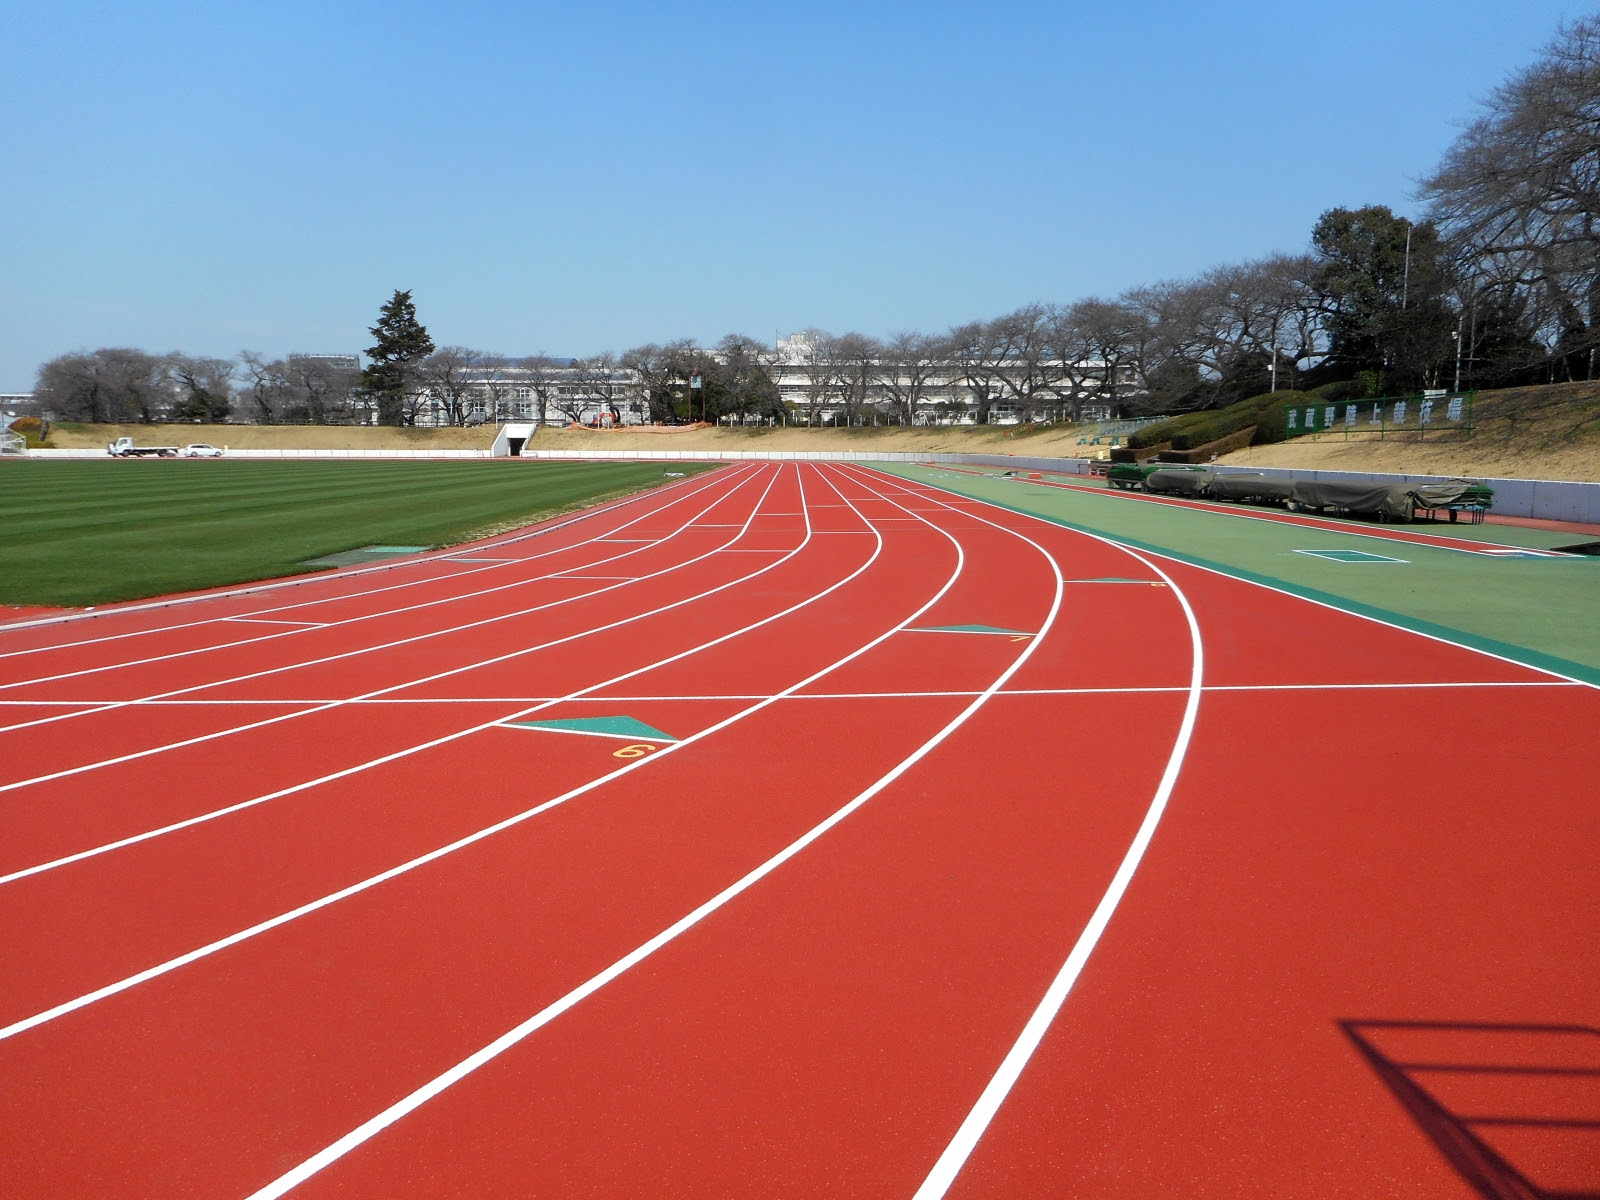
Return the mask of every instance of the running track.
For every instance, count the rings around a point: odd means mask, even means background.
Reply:
[[[0,1195],[41,1196],[1547,1196],[1600,1190],[1597,807],[1580,756],[1600,718],[1592,687],[860,467],[785,464],[727,468],[571,519],[398,565],[0,629]],[[623,737],[512,724],[627,716]]]

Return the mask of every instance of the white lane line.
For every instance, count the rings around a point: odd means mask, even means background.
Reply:
[[[219,623],[257,623],[321,628],[326,627],[328,623],[322,622],[304,621],[246,616],[231,617],[221,618]]]
[[[524,716],[560,701],[550,701],[508,718],[497,718],[295,785],[29,867],[0,875],[0,886],[9,883],[226,816],[447,743],[494,726],[500,720]],[[367,699],[515,658],[545,648],[604,632],[702,599],[755,578],[783,564],[784,559],[690,597],[537,646],[525,648],[468,666],[449,669],[427,678],[380,689],[357,699]],[[161,750],[199,743],[245,730],[260,728],[345,706],[350,701],[339,700],[314,708],[280,715],[215,733],[194,737],[157,750],[135,752],[88,766],[64,770],[42,779],[57,778],[124,761],[140,758]],[[570,699],[635,676],[636,670],[571,693]],[[694,648],[692,653],[764,624],[764,620]],[[758,508],[782,474],[780,470],[755,504]],[[675,661],[681,654],[650,665],[649,669]],[[803,540],[790,557],[798,555],[807,543]],[[0,793],[23,785],[0,785]]]
[[[762,700],[647,757],[640,758],[558,796],[399,865],[221,939],[1,1028],[0,1042],[126,990],[327,907],[474,844],[678,752],[770,706],[780,695]],[[873,554],[848,575],[785,610],[617,678],[630,678],[686,658],[803,609],[858,578],[878,560],[884,545],[879,534]],[[882,642],[937,603],[959,578],[965,559],[957,543],[957,565],[947,581],[933,597],[903,621],[842,658],[785,690],[796,690],[849,663]],[[497,719],[430,744],[438,745],[469,733],[494,728],[504,720],[529,715],[539,708]],[[303,790],[306,784],[289,790]]]
[[[1013,1045],[917,1191],[912,1200],[937,1200],[945,1196],[1048,1030],[1082,972],[1128,888],[1162,818],[1187,754],[1203,690],[1204,652],[1199,625],[1186,595],[1173,579],[1155,563],[1130,548],[1092,534],[1084,534],[1128,554],[1162,577],[1181,607],[1191,637],[1192,658],[1188,697],[1177,735],[1158,786],[1138,830],[1094,912]]]
[[[710,916],[802,852],[895,782],[964,724],[1024,664],[1043,639],[1031,640],[1021,654],[956,716],[883,776],[790,844],[676,922],[481,1049],[440,1074],[250,1196],[248,1200],[275,1200],[513,1047]],[[905,621],[805,682],[821,678],[904,628],[943,597],[963,571],[966,558],[959,542],[945,528],[923,521],[946,537],[957,548],[957,569],[936,596]],[[1059,568],[1046,553],[1056,576],[1055,597],[1044,628],[1051,627],[1059,611],[1063,593]],[[1020,533],[1020,538],[1041,549]]]
[[[45,717],[0,727],[0,734],[68,720],[160,699],[165,699],[213,689],[388,649],[524,616],[550,609],[572,604],[615,590],[639,579],[648,579],[666,575],[711,557],[716,551],[710,551],[665,567],[651,574],[620,582],[509,613],[502,613],[456,626],[439,628],[391,642],[295,662],[243,675],[205,682],[133,700],[111,702],[99,707]],[[134,755],[87,765],[54,775],[0,785],[0,793],[35,782],[97,767],[182,747],[193,743],[195,738],[149,749]],[[525,647],[511,655],[469,664],[449,672],[420,678],[373,693],[367,693],[365,698],[421,683],[502,660],[519,654],[530,653],[570,639],[560,640],[533,647]],[[219,731],[206,737],[220,737],[258,727],[260,724]],[[624,554],[601,562],[611,561],[628,556]],[[440,601],[414,607],[427,607],[431,604],[449,602]],[[770,482],[762,498],[772,489]],[[506,587],[523,586],[519,582]],[[773,482],[780,476],[774,473]],[[729,542],[739,540],[737,535]],[[720,503],[724,497],[712,503]]]
[[[227,590],[58,616],[0,626],[0,633],[180,606],[320,584],[338,584],[371,574],[431,563],[449,557],[428,555],[323,573],[248,584]],[[666,502],[616,528],[624,529],[711,488],[754,473],[760,468],[740,466],[727,475],[713,470],[700,478],[652,488],[599,504],[563,518],[553,518],[526,532],[515,532],[478,543],[484,549],[496,549],[556,533],[579,523],[614,514],[618,509],[666,495]],[[0,659],[90,645],[207,625],[223,618],[209,617],[198,620],[155,626],[69,642],[0,653]],[[255,611],[276,612],[369,596],[478,573],[475,569],[346,593]],[[509,562],[528,562],[568,549],[576,549],[600,539],[591,538],[541,554],[505,560]]]
[[[1144,552],[1154,558],[1278,594],[1346,616],[1354,617],[1417,637],[1449,646],[1567,683],[1589,688],[1600,688],[1600,684],[1577,678],[1548,667],[1539,666],[1436,634],[1412,628],[1362,612],[1300,594],[1282,587],[1234,575],[1225,570],[1188,561],[1171,554],[1150,550]],[[1070,528],[1041,515],[1017,509],[1010,511],[1039,523],[1059,528]],[[1086,534],[1111,545],[1132,551],[1111,539],[1097,534]],[[921,486],[942,490],[939,485],[917,479]]]
[[[546,537],[588,520],[615,515],[621,509],[673,492],[665,501],[615,527],[614,533],[657,516],[712,489],[730,484],[723,498],[741,488],[760,468],[734,470],[731,474],[710,473],[691,488],[679,483],[606,502],[557,522],[543,523],[528,531],[510,534],[485,545],[491,549]],[[88,615],[102,616],[150,608],[171,607],[204,599],[224,599],[316,584],[337,584],[376,572],[383,572],[436,561],[418,557],[317,575],[304,575],[173,601],[161,601]],[[254,610],[250,615],[279,614],[441,583],[500,569],[498,565],[444,573]],[[196,628],[225,621],[228,617],[207,617],[201,619],[1,653],[0,658],[17,657],[64,649],[73,649],[153,634]],[[455,593],[442,599],[375,611],[327,624],[352,624],[519,587],[546,578],[538,577],[465,593]],[[129,660],[104,666],[101,670],[277,640],[301,631],[292,631],[222,643],[142,660]],[[604,539],[592,537],[535,554],[504,560],[504,564],[526,564],[599,543]]]
[[[235,641],[218,643],[71,671],[0,683],[0,690],[68,679],[205,654],[211,652],[290,638],[308,630],[295,629]],[[355,625],[385,617],[455,604],[465,600],[517,589],[546,580],[551,576],[535,576],[530,579],[519,579],[470,592],[456,593],[439,598],[324,623],[324,627]],[[391,589],[385,588],[349,596],[340,596],[260,611],[281,613],[308,606],[337,603]],[[395,585],[396,588],[436,582],[444,582],[464,576],[499,569],[487,567]],[[753,473],[744,476],[725,494],[715,499],[695,515],[702,515],[740,490],[757,475]],[[628,557],[639,552],[634,550],[604,558],[576,567],[568,567],[563,570],[590,569]],[[529,563],[573,549],[580,549],[590,542],[584,541],[569,547],[559,547],[543,554],[530,556],[517,561]],[[224,621],[229,618],[209,618],[203,621],[170,627],[178,629]],[[663,540],[669,540],[685,531],[686,523]],[[297,665],[306,665],[323,660],[307,660],[281,669],[293,669]],[[656,514],[648,512],[635,520],[642,520]],[[558,603],[568,603],[580,598],[566,598]],[[82,643],[70,643],[65,648],[74,648]],[[698,492],[682,498],[693,498]],[[447,629],[435,632],[451,632]]]
[[[1234,692],[1544,688],[1574,688],[1588,685],[1564,679],[1514,681],[1485,681],[1204,685],[1204,693]],[[346,705],[449,705],[528,704],[565,699],[551,696],[478,696],[382,697],[344,699]],[[166,699],[131,702],[130,707],[217,707],[240,706],[296,707],[333,705],[341,702],[324,696],[268,699]],[[1187,685],[1005,689],[999,696],[1050,696],[1163,693],[1187,693]],[[977,695],[974,690],[918,690],[845,693],[810,692],[786,697],[786,701],[848,699],[942,698]],[[743,702],[765,698],[758,694],[694,694],[595,696],[582,698],[584,703],[702,702],[709,701]],[[100,704],[104,701],[32,701],[0,700],[0,706],[43,707]]]

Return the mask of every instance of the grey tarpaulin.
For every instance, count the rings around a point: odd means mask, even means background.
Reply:
[[[1288,478],[1272,477],[1257,473],[1227,473],[1217,475],[1210,485],[1210,494],[1217,499],[1247,502],[1281,502],[1289,498],[1293,484]]]
[[[1376,515],[1381,519],[1405,522],[1412,520],[1415,485],[1358,481],[1302,480],[1292,484],[1290,499],[1296,506],[1309,509],[1340,508],[1352,513]]]
[[[1171,470],[1162,469],[1152,472],[1145,480],[1146,491],[1195,495],[1203,495],[1216,476],[1214,471],[1206,470],[1180,469]]]

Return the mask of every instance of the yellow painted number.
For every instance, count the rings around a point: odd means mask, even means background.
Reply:
[[[632,759],[641,757],[657,749],[656,745],[646,744],[631,744],[613,752],[615,758]]]

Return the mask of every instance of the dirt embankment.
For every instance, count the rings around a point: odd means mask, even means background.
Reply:
[[[1530,387],[1478,393],[1474,403],[1472,432],[1435,428],[1420,436],[1413,431],[1379,437],[1361,432],[1349,437],[1342,431],[1307,436],[1275,445],[1250,447],[1221,458],[1228,465],[1490,477],[1600,481],[1600,382]]]
[[[1484,392],[1476,396],[1472,434],[1435,427],[1420,439],[1415,433],[1392,434],[1382,439],[1336,432],[1237,451],[1220,460],[1228,464],[1314,469],[1600,481],[1600,381]],[[929,429],[886,426],[854,429],[809,429],[801,427],[697,428],[616,431],[539,429],[528,449],[611,450],[733,450],[1014,454],[1047,457],[1076,457],[1085,454],[1083,429],[1071,426],[1003,426]],[[492,425],[470,429],[223,425],[60,425],[52,431],[53,446],[102,448],[115,437],[130,436],[142,444],[182,444],[199,441],[240,449],[488,449],[497,433]]]
[[[51,428],[50,445],[61,448],[104,448],[117,437],[130,436],[140,445],[182,445],[199,442],[235,449],[360,449],[367,450],[488,449],[495,438],[495,427],[426,429],[364,426],[334,426],[166,424],[162,425],[61,423]]]
[[[722,428],[700,426],[606,431],[540,428],[528,444],[529,449],[610,450],[800,450],[1007,453],[1069,457],[1082,453],[1080,428],[1043,426],[934,429],[888,426],[847,429],[807,429],[802,427]],[[132,436],[137,444],[174,445],[201,442],[238,449],[488,449],[496,437],[496,426],[433,429],[360,426],[314,426],[85,424],[61,423],[52,430],[50,445],[62,448],[103,448],[117,437]]]
[[[668,450],[675,448],[707,450],[969,453],[1033,455],[1067,458],[1083,454],[1084,429],[1076,426],[1001,426],[946,428],[888,426],[841,429],[814,429],[780,426],[776,427],[669,429],[653,432],[620,429],[614,431],[541,429],[529,444],[529,449],[567,449],[590,450],[623,449]]]

